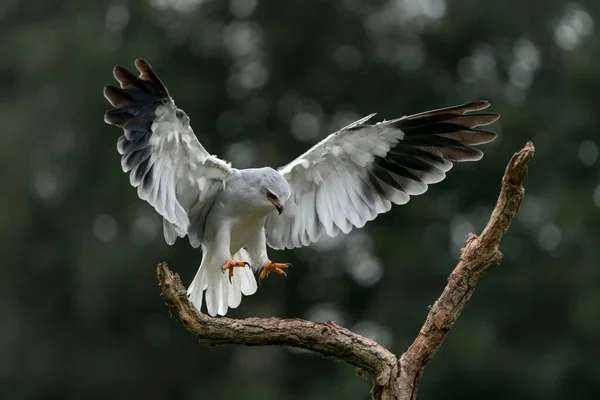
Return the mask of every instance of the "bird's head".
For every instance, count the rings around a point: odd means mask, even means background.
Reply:
[[[286,179],[278,172],[272,169],[268,168],[264,172],[261,188],[262,193],[265,199],[276,208],[279,214],[283,213],[285,203],[287,202],[291,195],[290,187]]]

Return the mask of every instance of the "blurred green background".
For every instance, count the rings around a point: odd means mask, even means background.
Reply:
[[[506,161],[530,139],[536,146],[522,209],[502,243],[504,262],[484,277],[471,302],[426,371],[419,392],[421,399],[595,399],[600,397],[600,178],[598,158],[600,36],[596,33],[600,2],[549,0],[340,0],[336,1],[266,0],[116,0],[112,1],[6,0],[0,1],[0,176],[3,185],[0,200],[0,399],[368,399],[370,385],[345,364],[287,348],[203,347],[170,316],[159,294],[154,266],[164,260],[189,284],[202,258],[184,239],[169,247],[163,241],[161,220],[147,204],[139,200],[121,169],[115,143],[120,131],[104,124],[102,86],[113,82],[110,69],[117,63],[132,68],[135,56],[148,58],[178,103],[190,116],[194,129],[207,149],[233,162],[236,167],[284,165],[322,137],[354,119],[376,111],[380,120],[486,97],[503,117],[493,128],[500,137],[482,148],[487,154],[480,162],[456,165],[444,182],[350,235],[323,241],[307,249],[270,253],[275,260],[295,263],[289,277],[272,276],[230,316],[274,316],[332,320],[375,339],[398,354],[409,346],[455,263],[466,233],[482,229],[495,202]]]

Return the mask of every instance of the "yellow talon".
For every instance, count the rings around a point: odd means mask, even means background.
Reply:
[[[260,278],[263,279],[272,271],[277,273],[278,274],[282,274],[285,276],[287,276],[283,269],[293,266],[291,264],[287,263],[275,263],[271,261],[268,261],[264,266],[260,274]]]
[[[230,283],[234,273],[234,268],[239,267],[251,266],[250,265],[250,264],[246,262],[236,261],[230,259],[224,264],[223,269],[224,271],[228,271],[229,273],[229,277]]]

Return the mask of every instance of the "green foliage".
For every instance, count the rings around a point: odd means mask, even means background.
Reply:
[[[190,115],[195,131],[208,150],[233,161],[236,167],[282,165],[344,123],[375,111],[381,120],[485,97],[503,117],[495,126],[500,138],[483,148],[487,155],[479,163],[456,165],[446,180],[359,231],[303,250],[270,253],[273,259],[295,264],[287,279],[273,275],[231,315],[324,318],[368,334],[400,353],[410,344],[453,266],[467,231],[480,232],[494,204],[506,161],[530,139],[538,150],[530,167],[525,204],[502,244],[505,261],[484,279],[467,309],[428,368],[421,385],[421,398],[549,399],[596,398],[600,395],[598,356],[600,289],[600,179],[598,157],[600,36],[593,33],[600,2],[589,0],[576,3],[552,0],[485,2],[476,0],[318,1],[233,0],[229,1],[175,0],[72,2],[52,0],[8,1],[0,3],[0,175],[4,189],[0,198],[0,251],[4,258],[0,286],[0,390],[1,398],[135,398],[366,399],[370,386],[345,365],[283,348],[203,348],[168,313],[158,294],[154,266],[164,259],[189,283],[202,257],[183,240],[171,248],[163,242],[160,219],[138,198],[122,172],[115,146],[119,131],[104,124],[102,86],[112,82],[111,69],[116,63],[132,68],[135,56],[148,58],[179,104]]]

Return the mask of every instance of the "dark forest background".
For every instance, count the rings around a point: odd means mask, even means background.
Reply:
[[[202,258],[184,239],[171,248],[164,243],[160,218],[135,193],[121,169],[115,143],[121,132],[103,123],[103,86],[112,82],[111,69],[116,63],[132,68],[135,56],[148,58],[178,103],[190,116],[195,131],[209,151],[234,162],[235,167],[284,165],[326,135],[354,119],[377,111],[377,121],[485,97],[503,117],[493,128],[499,135],[480,162],[456,165],[445,181],[350,235],[324,241],[306,249],[270,253],[274,259],[295,264],[288,277],[271,276],[229,316],[273,316],[331,320],[370,337],[400,354],[412,341],[455,263],[466,233],[482,229],[495,202],[503,170],[511,155],[531,139],[536,146],[523,207],[502,243],[504,262],[483,279],[472,301],[425,372],[420,391],[421,399],[593,399],[600,397],[600,181],[598,157],[600,37],[595,26],[600,10],[600,1],[524,0],[341,0],[337,1],[269,0],[117,0],[113,1],[1,0],[0,5],[0,249],[0,399],[367,399],[370,385],[345,364],[286,348],[203,347],[170,316],[159,294],[154,266],[164,260],[189,284]]]

